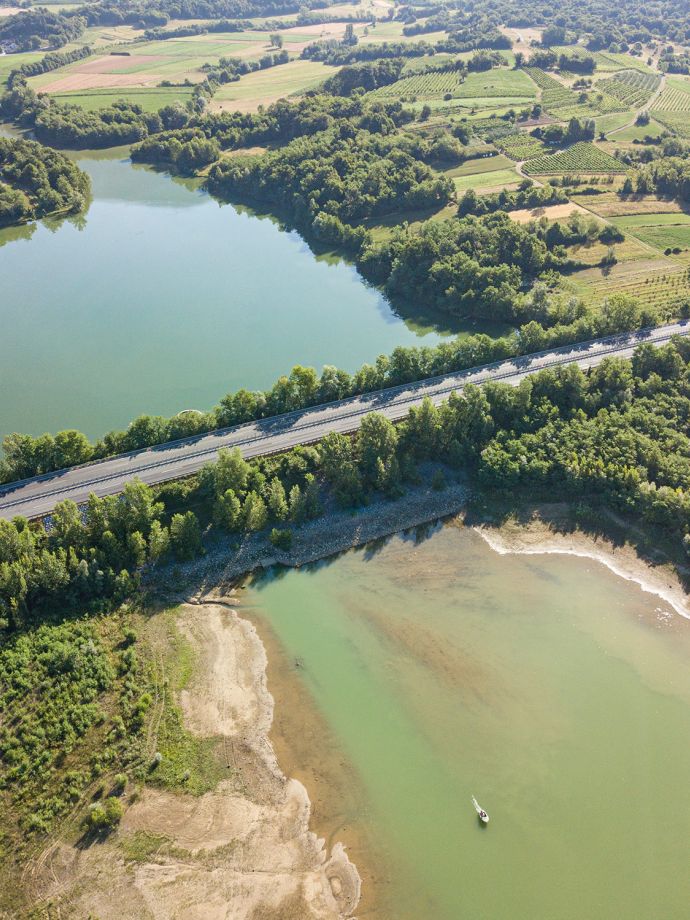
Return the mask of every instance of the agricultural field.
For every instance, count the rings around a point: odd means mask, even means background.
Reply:
[[[623,126],[628,125],[634,116],[632,112],[623,112],[597,116],[594,119],[596,132],[598,136],[602,131],[605,134],[615,134],[615,140],[618,136],[617,133]]]
[[[636,141],[643,142],[647,137],[655,139],[666,133],[668,129],[652,119],[647,125],[631,125],[619,131],[614,131],[611,135],[610,140],[616,144],[630,144]]]
[[[642,241],[655,248],[664,251],[668,249],[679,248],[684,250],[690,248],[690,214],[682,213],[664,213],[623,216],[612,219],[612,223],[627,233],[631,233]]]
[[[529,67],[523,69],[541,90],[541,101],[545,110],[554,117],[560,120],[566,120],[572,117],[589,117],[600,112],[599,108],[595,109],[588,102],[584,103],[579,101],[579,96],[568,87],[539,68]]]
[[[184,102],[192,98],[192,87],[129,87],[106,89],[98,89],[59,93],[54,94],[53,98],[62,103],[67,103],[80,106],[89,111],[94,111],[111,105],[115,102],[121,100],[140,105],[146,112],[155,112],[167,105],[177,102]]]
[[[464,81],[457,70],[435,71],[404,77],[393,84],[381,87],[370,94],[370,98],[388,98],[404,99],[412,97],[427,100],[439,99],[449,94],[455,99],[465,99],[472,100],[472,105],[490,107],[495,100],[497,104],[508,104],[516,98],[528,101],[536,98],[536,90],[533,83],[523,72],[496,68],[490,71],[468,74]]]
[[[282,98],[300,93],[316,86],[337,70],[322,63],[303,60],[294,60],[289,63],[246,75],[237,82],[229,83],[222,86],[212,99],[211,106],[212,110],[255,111],[261,105],[267,105]]]
[[[543,142],[527,133],[518,131],[518,132],[508,134],[504,137],[500,138],[495,141],[496,146],[504,153],[513,160],[518,161],[526,160],[537,157],[546,153],[547,149]]]
[[[613,173],[626,173],[626,167],[612,156],[587,142],[579,142],[559,153],[537,157],[528,161],[524,167],[524,171],[532,175],[554,175],[572,173],[586,174]]]
[[[618,263],[605,272],[598,268],[587,269],[572,276],[571,283],[575,291],[581,296],[594,303],[599,303],[605,298],[615,293],[627,294],[652,307],[671,311],[676,303],[690,296],[690,269],[677,261],[656,258]]]
[[[598,51],[593,53],[596,64],[596,70],[602,71],[614,72],[627,69],[632,69],[647,73],[654,73],[653,69],[648,65],[645,60],[623,53],[615,53]]]
[[[690,79],[677,78],[669,77],[665,88],[654,104],[653,108],[655,112],[672,113],[690,113]]]
[[[614,77],[604,79],[596,82],[596,89],[604,91],[608,95],[612,96],[629,108],[638,109],[645,105],[659,88],[661,81],[661,77],[655,74],[642,72],[634,70],[627,70],[616,73]]]
[[[54,71],[31,78],[29,82],[34,90],[52,95],[60,95],[78,92],[81,96],[94,89],[113,91],[116,87],[121,90],[145,87],[158,88],[163,81],[177,84],[201,82],[204,78],[202,67],[206,63],[216,64],[222,57],[257,58],[269,51],[270,41],[268,33],[254,30],[240,33],[211,33],[204,35],[148,42],[142,41],[118,45],[111,49],[105,48],[99,53]],[[296,56],[310,42],[321,37],[338,38],[344,33],[346,23],[335,23],[317,27],[305,26],[283,30],[284,48]],[[189,98],[189,89],[183,86],[178,92],[178,98]],[[284,95],[304,86],[285,88]]]
[[[380,87],[369,94],[369,98],[407,98],[411,97],[422,98],[438,98],[448,93],[457,95],[461,84],[461,80],[459,72],[455,70],[449,71],[438,71],[418,74],[402,78],[394,83]]]
[[[599,190],[599,194],[595,195],[587,194],[577,189],[570,193],[571,199],[580,203],[594,213],[606,219],[610,219],[621,216],[636,215],[653,215],[662,213],[677,214],[682,212],[682,208],[677,201],[670,199],[662,199],[653,195],[643,196],[621,197],[616,190],[607,188],[606,190]]]
[[[473,189],[479,192],[517,186],[521,180],[512,163],[508,158],[499,156],[475,161],[467,161],[462,167],[447,173],[454,183],[458,194],[461,195],[469,189]]]

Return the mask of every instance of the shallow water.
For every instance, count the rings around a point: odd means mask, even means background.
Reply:
[[[444,320],[403,320],[377,291],[365,285],[353,267],[337,260],[315,257],[297,233],[283,232],[274,222],[217,202],[191,184],[129,163],[122,153],[74,154],[74,159],[92,176],[93,202],[84,217],[0,230],[0,437],[16,429],[34,434],[74,426],[96,437],[144,412],[169,415],[187,408],[209,409],[230,389],[267,387],[295,364],[335,364],[351,371],[402,344],[434,343],[454,329]]]
[[[366,796],[355,820],[370,841],[381,870],[372,917],[447,920],[574,920],[621,917],[643,920],[683,920],[688,916],[690,839],[690,625],[663,604],[593,561],[568,557],[498,556],[472,531],[447,526],[422,543],[396,537],[381,548],[351,552],[327,564],[267,576],[243,593],[245,613],[270,627],[309,699],[318,709]],[[469,798],[474,793],[492,817],[488,828],[479,826]]]

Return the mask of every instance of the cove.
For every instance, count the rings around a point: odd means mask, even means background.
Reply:
[[[14,430],[35,434],[73,426],[95,438],[143,413],[171,415],[188,408],[209,409],[229,390],[266,388],[296,363],[318,367],[331,363],[351,371],[400,345],[433,344],[456,329],[444,322],[404,321],[379,292],[364,284],[354,268],[341,261],[316,257],[296,232],[283,232],[274,222],[217,202],[192,184],[129,163],[122,152],[72,155],[92,179],[93,200],[85,216],[0,231],[0,437]]]
[[[557,556],[498,556],[471,530],[445,525],[423,540],[398,537],[305,569],[273,572],[252,581],[242,595],[242,613],[274,636],[305,697],[328,727],[329,748],[314,742],[313,761],[342,758],[366,797],[354,820],[371,843],[376,889],[365,916],[401,920],[572,920],[613,918],[685,920],[689,901],[690,817],[690,624],[655,598],[591,560]],[[492,817],[488,828],[480,827],[469,799],[474,793]],[[281,706],[280,688],[274,688],[277,714]]]

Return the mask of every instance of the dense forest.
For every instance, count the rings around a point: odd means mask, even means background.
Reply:
[[[84,209],[90,190],[90,183],[87,175],[65,156],[35,142],[0,137],[0,226],[17,223],[57,213],[72,213]]]
[[[56,49],[79,38],[84,30],[86,20],[77,16],[68,16],[39,7],[0,20],[0,45],[7,45],[16,51],[29,51],[44,48]]]

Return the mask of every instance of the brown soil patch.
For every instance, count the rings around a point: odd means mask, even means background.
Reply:
[[[223,737],[233,774],[212,791],[198,797],[149,788],[127,810],[119,828],[107,841],[82,848],[61,842],[33,877],[42,901],[59,905],[60,915],[81,920],[97,915],[100,920],[255,920],[266,917],[302,920],[337,920],[350,916],[359,898],[359,879],[340,842],[329,851],[309,828],[310,804],[303,784],[282,774],[268,737],[273,715],[273,701],[266,684],[266,654],[254,628],[224,601],[182,606],[177,627],[197,651],[197,664],[190,685],[180,699],[188,730],[203,737]],[[127,862],[133,844],[142,838],[156,842],[151,851]]]
[[[159,62],[164,63],[170,60],[169,58],[152,55],[107,55],[84,63],[75,68],[75,72],[84,73],[107,73],[124,68],[132,67],[154,62]]]
[[[148,72],[140,74],[86,73],[77,72],[57,79],[41,87],[40,91],[46,93],[58,93],[79,90],[94,89],[99,88],[157,86],[162,80],[162,76]]]
[[[510,38],[513,43],[513,52],[522,52],[526,58],[530,57],[534,49],[532,48],[530,43],[534,40],[540,43],[543,30],[532,28],[519,28],[502,26],[498,28],[503,34]]]
[[[580,206],[571,202],[544,207],[539,207],[532,209],[522,209],[509,212],[510,219],[522,224],[527,223],[532,220],[544,217],[550,220],[554,220],[570,216],[573,213],[578,213],[589,214],[586,210]]]

